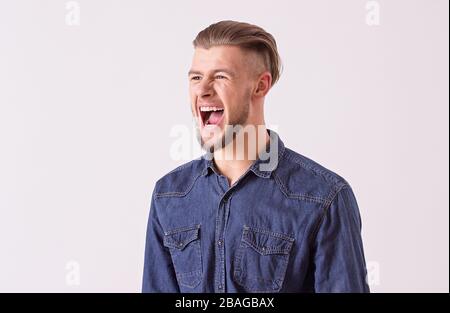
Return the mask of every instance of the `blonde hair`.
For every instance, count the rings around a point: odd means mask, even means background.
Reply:
[[[194,48],[201,48],[208,49],[211,47],[223,45],[232,45],[237,46],[245,50],[254,52],[261,57],[267,70],[271,73],[272,79],[271,87],[277,82],[281,74],[282,69],[282,65],[280,57],[278,53],[276,42],[273,36],[260,27],[248,23],[226,20],[212,24],[203,30],[199,32],[193,42]]]

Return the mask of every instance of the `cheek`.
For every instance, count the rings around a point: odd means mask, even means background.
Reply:
[[[216,93],[218,97],[225,105],[232,106],[235,101],[236,101],[237,97],[237,90],[231,86],[223,85],[221,85],[216,87]]]

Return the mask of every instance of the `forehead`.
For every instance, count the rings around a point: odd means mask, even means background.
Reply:
[[[238,47],[234,46],[215,46],[208,49],[200,48],[196,48],[194,52],[192,63],[192,69],[195,70],[205,71],[216,68],[220,68],[239,69],[244,64],[246,55],[242,49]]]

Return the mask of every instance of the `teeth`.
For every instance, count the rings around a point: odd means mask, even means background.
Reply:
[[[204,107],[200,107],[200,111],[204,112],[215,111],[223,110],[223,108],[215,107],[208,107],[202,106]]]

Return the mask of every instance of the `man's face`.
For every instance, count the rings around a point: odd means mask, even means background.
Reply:
[[[192,113],[197,122],[198,134],[201,140],[202,147],[212,150],[213,146],[223,147],[227,144],[224,139],[225,135],[226,125],[246,125],[249,118],[250,106],[254,81],[253,72],[252,55],[235,46],[216,46],[209,49],[196,48],[194,54],[191,68],[189,72],[189,81]]]

